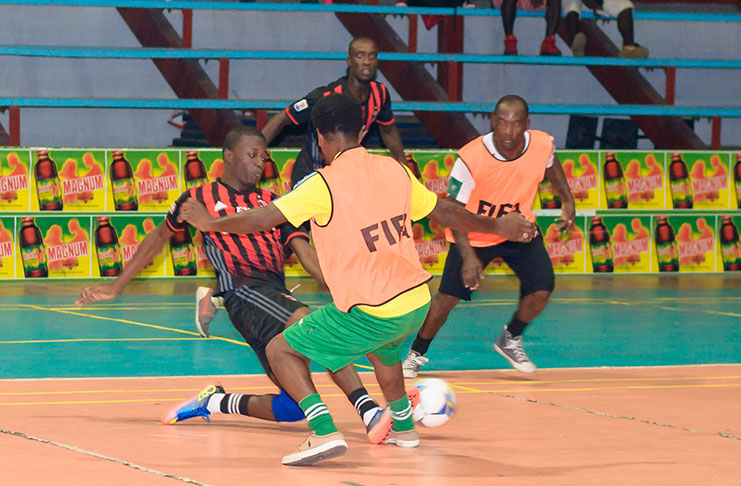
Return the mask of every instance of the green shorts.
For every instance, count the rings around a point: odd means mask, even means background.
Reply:
[[[399,317],[387,318],[376,317],[356,308],[352,308],[349,313],[342,313],[332,302],[305,317],[282,332],[285,338],[292,348],[324,367],[334,372],[371,352],[386,366],[390,366],[401,360],[401,345],[407,336],[417,331],[423,323],[429,309],[430,303]]]

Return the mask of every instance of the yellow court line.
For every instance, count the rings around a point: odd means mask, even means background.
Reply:
[[[707,303],[710,298],[714,301],[741,301],[741,297],[727,296],[722,296],[718,297],[658,297],[653,300],[659,301],[668,302],[676,301],[681,302],[696,302]]]
[[[727,312],[714,311],[694,308],[692,309],[655,305],[655,307],[659,309],[676,311],[683,312],[699,312],[714,315],[720,315],[734,317],[741,317],[741,314],[737,313]]]
[[[45,391],[21,392],[0,392],[0,396],[58,395],[87,394],[122,393],[194,393],[199,392],[202,388],[178,388],[174,389],[120,389],[98,390],[85,390]],[[263,390],[278,391],[277,387],[271,383],[266,385],[245,387],[229,387],[229,391],[235,390],[246,391]],[[323,385],[314,385],[318,388],[336,388],[335,384],[325,384]]]
[[[159,389],[117,389],[50,391],[16,392],[0,392],[0,396],[39,395],[91,394],[116,393],[155,393],[188,392],[193,393],[198,391],[202,388],[173,388]],[[741,379],[741,376],[711,376],[709,377],[678,377],[656,378],[618,378],[559,380],[546,380],[522,382],[523,386],[538,384],[555,384],[595,382],[625,382],[658,381],[701,380],[718,380]],[[451,386],[457,389],[479,392],[490,392],[485,390],[478,390],[469,386],[514,385],[518,384],[511,381],[504,381],[482,382],[446,382]],[[275,385],[271,384],[264,385],[233,387],[229,386],[229,390],[251,391],[249,390],[275,389]],[[316,385],[317,388],[324,388],[335,387],[334,383],[325,385]],[[380,386],[376,383],[367,383],[366,388],[376,388]],[[556,389],[543,388],[534,390],[551,391]],[[372,368],[364,365],[355,365],[365,368]],[[529,387],[519,389],[530,391]]]
[[[645,381],[672,381],[695,380],[712,380],[735,379],[741,379],[741,376],[709,376],[711,377],[702,376],[694,377],[689,376],[685,377],[657,377],[635,378],[602,378],[580,379],[545,380],[514,382],[511,380],[506,380],[487,382],[454,382],[448,381],[449,384],[464,385],[496,385],[507,384],[511,385],[520,384],[524,385],[539,384],[568,383],[595,382],[622,382]]]
[[[178,401],[184,400],[183,398],[152,398],[148,399],[133,399],[111,400],[99,400],[77,401],[38,402],[0,402],[0,406],[4,406],[19,405],[23,406],[36,405],[68,405],[91,404],[104,404],[127,403],[159,402]]]
[[[155,306],[143,307],[139,306],[123,307],[101,307],[85,306],[82,310],[89,311],[97,310],[116,311],[139,311],[162,310],[181,310],[185,307],[179,306],[163,305],[165,306]],[[64,306],[60,307],[46,307],[47,310],[74,310],[80,308],[76,306]]]
[[[608,300],[604,298],[568,298],[552,297],[550,303],[591,303],[636,306],[645,305],[651,305],[663,302],[688,302],[692,301],[707,302],[707,298],[698,298],[664,297],[639,301],[631,300]],[[190,302],[156,302],[134,303],[110,303],[98,302],[92,307],[85,307],[85,310],[176,310],[183,308],[190,308],[194,304]],[[482,299],[461,304],[465,306],[485,306],[510,305],[516,300],[510,299]],[[714,302],[732,302],[741,301],[741,297],[713,297]],[[18,310],[29,305],[26,304],[0,304],[0,308]],[[74,305],[63,305],[61,306],[49,307],[45,309],[56,310],[74,310],[79,308]],[[308,305],[315,305],[320,304],[324,301],[315,301],[301,300]],[[668,309],[676,310],[678,309],[669,307]],[[738,314],[729,314],[734,317]]]
[[[114,309],[118,307],[134,306],[140,308],[150,306],[160,306],[165,305],[181,307],[193,307],[195,303],[191,302],[144,302],[140,303],[134,302],[125,302],[127,303],[119,302],[114,303],[100,302],[95,302],[94,306]],[[7,303],[5,304],[0,304],[0,308],[7,307],[16,307],[28,305],[32,305],[33,304],[11,303]],[[72,304],[68,305],[64,304],[55,307],[67,309],[79,309],[79,306]],[[85,309],[90,308],[86,306]]]
[[[78,312],[50,309],[39,306],[24,304],[20,304],[24,307],[40,310],[91,318],[96,319],[117,322],[155,329],[168,331],[195,336],[200,336],[197,332],[188,331],[179,329],[137,322],[124,319],[100,316]],[[212,336],[205,339],[218,340],[249,347],[246,343],[226,338],[216,336]]]
[[[733,384],[715,384],[671,385],[637,386],[609,387],[575,388],[556,388],[552,389],[544,388],[531,389],[527,388],[510,389],[502,390],[487,390],[483,393],[500,393],[523,392],[563,392],[586,391],[598,391],[621,390],[648,390],[669,389],[692,388],[716,388],[741,387],[741,383]]]
[[[191,338],[88,338],[66,339],[44,340],[5,341],[0,341],[0,344],[35,344],[58,343],[87,342],[108,342],[131,341],[196,341],[204,339],[200,337],[193,337]]]
[[[695,385],[656,386],[612,387],[583,388],[545,389],[527,389],[523,388],[517,389],[473,390],[458,390],[462,393],[483,394],[510,393],[545,392],[572,392],[595,391],[608,391],[623,390],[642,389],[651,390],[679,388],[705,388],[709,387],[718,388],[741,387],[741,383],[735,384]],[[8,406],[19,405],[23,406],[38,405],[64,405],[97,404],[134,403],[165,402],[181,401],[184,398],[169,398],[149,398],[133,399],[111,400],[95,400],[40,402],[0,402],[0,406]],[[331,394],[323,394],[324,397],[343,397],[345,394],[337,393]]]
[[[486,393],[486,391],[484,390],[479,390],[457,384],[452,383],[448,383],[451,387],[457,391],[460,390],[466,391],[474,393]]]
[[[27,308],[46,311],[79,316],[124,323],[144,327],[175,332],[200,337],[199,333],[179,329],[137,322],[124,319],[114,318],[63,310],[54,309],[26,304],[20,304],[20,306]],[[208,340],[217,340],[239,345],[241,346],[250,347],[247,343],[227,338],[216,336],[211,336],[208,338],[201,338]],[[372,367],[358,364],[354,364],[355,367],[359,368],[372,370]]]

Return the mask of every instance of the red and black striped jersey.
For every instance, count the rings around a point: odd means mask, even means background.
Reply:
[[[284,248],[293,237],[309,238],[308,234],[286,223],[270,230],[251,234],[234,234],[219,232],[203,232],[206,255],[216,271],[222,291],[234,288],[233,281],[234,277],[238,277],[240,282],[250,282],[278,285],[282,288],[285,284],[284,265]],[[267,205],[278,196],[268,191],[255,188],[239,191],[218,180],[191,188],[185,192],[171,205],[166,221],[169,228],[175,232],[188,230],[188,223],[177,221],[180,207],[188,198],[192,198],[204,204],[212,217],[221,217]]]
[[[308,150],[314,160],[320,162],[318,143],[313,125],[311,121],[311,110],[318,100],[325,96],[335,93],[345,93],[350,94],[347,84],[347,77],[345,76],[327,85],[316,88],[299,100],[285,108],[285,112],[293,124],[298,125],[307,124],[307,140],[304,148]],[[361,134],[361,140],[368,132],[374,122],[384,125],[391,125],[395,121],[388,90],[384,84],[376,81],[370,81],[370,90],[368,99],[362,104],[364,124]]]

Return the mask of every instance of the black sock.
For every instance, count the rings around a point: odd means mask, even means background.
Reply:
[[[220,412],[226,414],[235,414],[248,415],[248,404],[249,398],[253,395],[237,394],[225,394],[220,403]]]
[[[363,386],[350,393],[348,398],[355,408],[360,416],[367,425],[365,413],[379,407],[377,403],[369,396],[367,391]]]
[[[426,354],[431,343],[434,338],[426,339],[422,338],[418,335],[417,335],[412,345],[411,349],[422,355]]]
[[[524,322],[517,318],[515,313],[506,327],[513,337],[519,336],[524,332],[525,327],[530,323]]]

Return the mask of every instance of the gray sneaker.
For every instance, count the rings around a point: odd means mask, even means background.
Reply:
[[[515,369],[524,373],[531,373],[535,371],[536,367],[527,356],[522,346],[522,336],[513,337],[511,333],[507,330],[505,326],[502,332],[493,345],[494,350],[504,357]]]
[[[282,464],[292,466],[305,466],[312,465],[320,461],[333,458],[344,454],[347,449],[347,444],[343,436],[340,432],[336,432],[322,436],[317,436],[312,432],[303,443],[299,446],[298,451],[283,457]]]
[[[400,447],[411,448],[418,447],[420,443],[419,436],[414,429],[406,431],[397,431],[391,430],[388,439],[384,442],[387,444],[394,444]]]
[[[410,350],[406,358],[403,362],[402,366],[403,374],[404,378],[414,379],[418,376],[419,369],[426,364],[429,360],[414,350]]]

